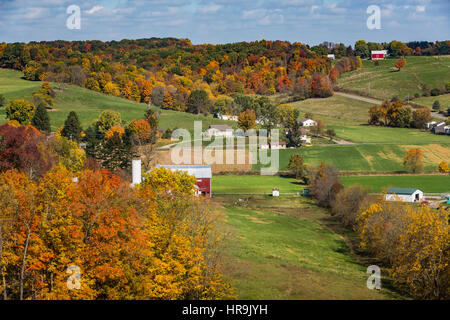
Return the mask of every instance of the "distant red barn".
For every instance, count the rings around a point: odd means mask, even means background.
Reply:
[[[208,196],[206,197],[211,197],[211,183],[212,173],[210,165],[156,165],[156,168],[165,167],[163,168],[169,169],[173,171],[184,171],[191,175],[195,177],[197,181],[195,185],[196,189],[196,194],[203,195]]]
[[[382,60],[386,58],[387,56],[387,50],[381,50],[377,51],[371,51],[371,59],[374,60]]]

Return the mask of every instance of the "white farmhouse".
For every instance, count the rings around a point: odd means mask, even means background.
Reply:
[[[317,122],[311,119],[307,118],[304,118],[299,121],[300,126],[307,127],[312,127],[317,125]]]
[[[306,129],[302,128],[300,130],[301,135],[300,138],[302,144],[311,144],[311,138],[307,136],[307,132]]]
[[[233,115],[221,114],[217,114],[216,116],[218,119],[232,121],[238,121],[238,116]]]
[[[333,54],[329,54],[328,53],[327,58],[334,60],[335,59],[335,55]]]
[[[279,142],[271,142],[270,144],[270,148],[275,150],[276,149],[286,149],[286,142],[282,141],[277,141]]]
[[[422,201],[424,195],[422,191],[418,189],[412,188],[389,188],[387,194],[386,192],[385,200],[388,201],[412,202],[418,202]]]
[[[429,129],[433,128],[437,123],[436,121],[432,121],[427,123],[426,124],[426,128]]]
[[[210,125],[210,126],[204,133],[205,136],[211,137],[215,136],[222,137],[233,137],[233,130],[231,126],[227,125]]]

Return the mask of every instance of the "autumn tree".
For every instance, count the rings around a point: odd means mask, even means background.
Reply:
[[[420,299],[448,299],[449,293],[450,279],[448,269],[450,258],[448,247],[450,231],[449,222],[449,213],[442,209],[436,210],[424,205],[418,206],[394,201],[386,202],[380,197],[377,202],[373,203],[359,216],[357,229],[361,239],[360,246],[368,250],[379,259],[386,262],[389,266],[389,273],[396,285],[414,297]]]
[[[278,110],[279,114],[280,122],[285,128],[292,128],[295,124],[297,121],[299,115],[299,111],[292,106],[288,104],[282,104],[278,106]]]
[[[447,162],[443,161],[439,164],[438,169],[438,171],[442,173],[446,173],[450,172],[450,170]]]
[[[410,169],[414,173],[415,173],[422,170],[424,166],[423,161],[423,154],[421,149],[414,148],[409,150],[405,157],[403,165],[406,169]]]
[[[300,154],[292,154],[290,158],[289,163],[287,168],[291,170],[292,174],[294,175],[297,180],[301,179],[305,180],[306,176],[306,166],[304,162],[303,156]]]
[[[170,109],[174,109],[174,103],[172,95],[168,90],[167,92],[165,92],[163,96],[163,100],[161,106],[162,108],[172,110]]]
[[[330,128],[326,130],[326,134],[330,139],[330,141],[334,139],[336,137],[336,133],[334,129],[332,128]]]
[[[412,117],[412,122],[415,128],[419,128],[420,129],[425,128],[426,124],[426,123],[430,122],[432,118],[430,110],[427,108],[419,108],[414,111]]]
[[[81,135],[82,129],[77,114],[73,111],[71,111],[65,121],[63,129],[61,131],[61,135],[71,140],[79,142],[81,139]]]
[[[245,131],[256,128],[256,116],[254,111],[249,109],[246,109],[245,111],[239,114],[238,119],[238,123],[239,127]]]
[[[309,185],[311,194],[318,200],[319,205],[325,207],[329,207],[331,202],[339,191],[341,191],[342,187],[338,181],[338,172],[333,166],[328,166],[322,161],[318,169],[312,168],[310,169],[308,174],[310,178],[308,183]]]
[[[152,142],[153,131],[150,125],[147,121],[142,119],[143,120],[132,120],[128,126],[139,145],[140,145]]]
[[[16,169],[25,172],[33,179],[40,177],[54,165],[55,161],[55,157],[46,146],[46,138],[37,130],[31,126],[21,126],[15,127],[8,124],[0,126],[0,171],[4,171],[12,169]]]
[[[323,134],[326,127],[326,125],[323,121],[319,119],[320,120],[316,120],[316,125],[311,127],[311,133],[315,135],[316,136],[322,135]]]
[[[362,206],[367,206],[367,199],[369,192],[368,188],[363,187],[359,185],[354,185],[343,189],[337,193],[334,199],[331,203],[331,210],[332,214],[338,218],[342,225],[352,230],[356,226],[358,217],[360,213],[366,209],[366,208]]]
[[[34,115],[35,109],[34,105],[30,104],[27,100],[12,100],[6,107],[6,117],[10,120],[17,120],[20,124],[25,125],[31,124],[31,121]]]
[[[101,113],[96,121],[96,125],[99,131],[104,134],[105,133],[109,130],[115,125],[121,125],[122,123],[121,115],[119,112],[110,110],[106,110]]]
[[[401,58],[395,62],[395,67],[399,70],[397,71],[401,71],[401,70],[406,64],[406,59],[402,57],[403,58]]]

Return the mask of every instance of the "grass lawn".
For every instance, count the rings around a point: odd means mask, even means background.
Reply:
[[[279,188],[281,193],[294,193],[301,192],[305,186],[294,179],[280,176],[240,175],[214,175],[212,181],[212,193],[260,193],[271,194],[273,188]]]
[[[50,119],[53,131],[56,131],[64,122],[70,111],[74,111],[77,113],[83,128],[87,128],[99,115],[104,110],[114,110],[120,112],[123,120],[127,122],[136,119],[143,119],[147,105],[112,96],[107,95],[71,85],[65,85],[65,90],[55,90],[56,94],[55,104],[52,111],[49,112]],[[40,88],[42,83],[39,81],[29,81],[22,79],[22,72],[5,69],[0,69],[0,93],[4,95],[8,102],[14,99],[24,99],[31,101],[32,93]],[[184,128],[190,131],[193,130],[195,120],[199,120],[203,122],[203,128],[207,128],[211,124],[225,124],[236,125],[236,122],[230,122],[212,118],[212,116],[206,117],[202,115],[196,115],[168,110],[163,110],[154,106],[153,109],[161,111],[159,121],[161,129],[174,128]],[[6,122],[4,107],[0,111],[0,123]]]
[[[301,193],[303,188],[307,186],[292,178],[280,176],[270,176],[250,175],[246,176],[240,175],[214,175],[212,180],[213,194],[240,194],[258,193],[265,194],[271,194],[272,189],[276,187],[280,189],[280,193]],[[376,176],[343,176],[339,178],[340,182],[346,187],[352,185],[358,184],[369,187],[371,192],[378,193],[389,187],[413,187],[418,188],[427,193],[439,193],[450,192],[450,175],[378,175]]]
[[[388,59],[380,62],[379,66],[375,66],[373,61],[367,60],[363,60],[363,69],[343,74],[339,79],[338,83],[340,87],[347,89],[355,89],[361,91],[367,92],[381,99],[389,99],[396,95],[402,99],[408,96],[414,96],[415,93],[421,93],[420,85],[425,84],[431,89],[437,87],[442,88],[449,79],[450,56],[442,56],[438,58],[437,56],[408,56],[406,65],[399,73],[394,66],[397,59]]]
[[[331,97],[322,99],[318,98],[289,103],[301,112],[300,117],[303,117],[306,112],[312,113],[314,118],[323,120],[328,127],[335,129],[338,138],[351,141],[357,143],[389,143],[393,142],[398,143],[446,143],[450,142],[449,136],[440,136],[415,129],[380,127],[368,126],[368,111],[372,104],[336,95]],[[414,102],[419,103],[417,98]],[[430,103],[430,107],[433,102],[434,100]],[[440,105],[444,105],[442,101]]]
[[[330,120],[333,119],[335,124],[355,124],[367,123],[368,119],[368,112],[372,104],[336,95],[333,96],[326,98],[315,98],[289,103],[291,105],[300,111],[301,111],[300,118],[303,118],[304,114],[308,112],[313,114],[314,117],[320,116],[324,116]],[[330,121],[326,122],[327,124],[331,124]]]
[[[417,104],[431,108],[433,104],[436,100],[440,102],[441,107],[441,111],[442,110],[446,111],[450,106],[450,94],[446,94],[438,96],[423,97],[412,100],[412,102]]]
[[[401,187],[410,188],[412,187],[417,188],[427,193],[439,193],[450,192],[450,175],[408,175],[406,176],[392,175],[390,176],[352,176],[340,177],[340,182],[345,186],[357,184],[370,187],[371,192],[383,192],[383,190],[389,187]]]
[[[366,269],[370,262],[362,264],[356,258],[341,235],[334,233],[324,226],[324,221],[329,220],[329,214],[323,209],[317,207],[311,200],[302,198],[286,198],[283,202],[278,198],[275,202],[267,197],[249,200],[247,208],[225,205],[226,223],[231,232],[226,249],[224,276],[229,279],[236,290],[236,295],[241,299],[387,299],[400,297],[384,286],[381,291],[368,290],[366,286],[367,275]]]
[[[329,127],[334,128],[337,136],[339,138],[357,143],[399,143],[416,144],[439,143],[450,143],[450,137],[448,136],[431,134],[431,132],[418,130],[419,129],[383,127],[380,127],[365,125],[350,126],[346,125],[330,125]]]
[[[291,155],[301,153],[306,163],[311,166],[318,166],[323,161],[327,164],[335,166],[339,171],[360,172],[395,172],[404,171],[403,164],[404,157],[409,149],[415,148],[419,148],[423,151],[424,157],[424,167],[425,171],[429,171],[436,172],[440,162],[450,160],[450,144],[409,145],[383,144],[375,144],[371,145],[336,145],[305,147],[298,149],[291,149],[279,150],[280,171],[287,171],[287,167]],[[259,170],[261,166],[260,164],[253,165],[253,170]]]

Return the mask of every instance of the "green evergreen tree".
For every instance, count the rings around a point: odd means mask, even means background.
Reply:
[[[46,109],[43,105],[39,105],[36,110],[31,122],[34,127],[39,130],[42,131],[50,132],[51,128],[50,124],[50,120]]]
[[[81,139],[81,134],[82,130],[79,119],[78,120],[77,114],[73,111],[71,111],[68,116],[64,124],[64,127],[62,131],[61,130],[61,135],[69,139],[79,142]]]
[[[131,131],[127,128],[121,137],[116,131],[111,138],[107,139],[100,145],[99,150],[97,156],[103,167],[112,170],[119,168],[126,169],[130,167],[132,159],[137,156],[133,145],[131,139],[132,135]]]

